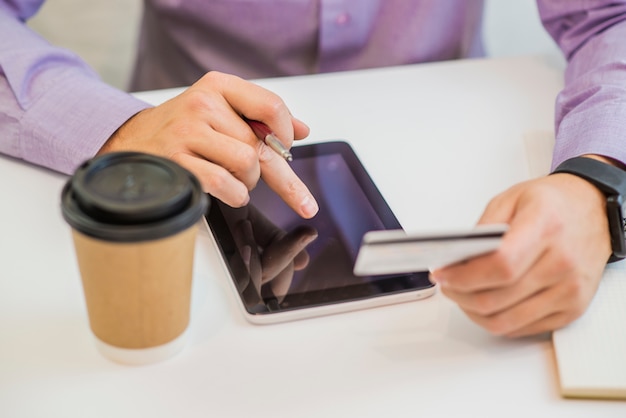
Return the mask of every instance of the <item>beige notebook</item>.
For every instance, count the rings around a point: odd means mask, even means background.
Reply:
[[[562,395],[568,397],[616,398],[626,399],[626,261],[622,261],[608,265],[597,292],[587,311],[576,321],[564,328],[553,332],[553,343],[555,352]]]
[[[580,318],[564,328],[554,332],[552,338],[555,352],[562,396],[568,397],[603,398],[613,398],[626,399],[626,261],[621,261],[607,266],[599,288],[587,311]],[[524,138],[531,177],[538,177],[548,173],[553,144],[553,135],[549,132],[535,132],[527,134]]]

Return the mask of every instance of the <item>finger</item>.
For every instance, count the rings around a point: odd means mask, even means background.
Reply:
[[[566,274],[558,270],[555,264],[546,259],[549,257],[541,257],[543,258],[519,280],[515,282],[511,285],[473,292],[462,292],[456,291],[445,286],[441,286],[441,291],[448,297],[459,305],[464,311],[473,313],[482,316],[489,316],[511,308],[526,299],[553,285],[566,278]]]
[[[273,242],[278,240],[283,237],[286,233],[263,215],[256,207],[251,205],[247,207],[249,218],[254,226],[254,236],[258,245],[262,247],[267,247],[271,246]],[[314,228],[307,226],[300,226],[293,232],[294,236],[301,235],[304,239],[309,241],[304,244],[306,246],[316,238],[318,234]],[[309,261],[309,257],[307,251],[303,250],[294,257],[294,270],[300,270],[305,268]]]
[[[580,316],[584,311],[591,299],[593,292],[581,291],[580,287],[575,280],[561,281],[558,285],[549,287],[526,299],[509,309],[490,316],[484,316],[469,312],[465,312],[472,320],[496,335],[521,335],[525,333],[524,329],[551,330],[549,327],[554,325],[557,317],[552,318],[555,314],[565,324]]]
[[[298,215],[306,219],[312,218],[318,212],[319,208],[316,200],[307,187],[297,175],[293,171],[289,165],[284,159],[271,149],[263,144],[260,157],[261,165],[261,176],[270,188],[282,198],[288,206],[294,210]]]
[[[217,90],[237,113],[242,115],[249,119],[260,121],[268,125],[276,134],[287,148],[290,148],[294,137],[294,127],[292,117],[288,109],[280,97],[266,89],[237,77],[216,72],[209,72],[195,84],[193,88],[204,89],[208,91]],[[259,140],[259,157],[261,164],[261,175],[271,189],[275,191],[296,213],[305,218],[311,218],[318,212],[318,204],[308,189],[293,171],[286,161],[263,143]]]
[[[248,269],[243,265],[236,260],[237,254],[233,253],[229,260],[229,265],[232,266],[232,274],[233,280],[239,292],[240,292],[247,288],[250,284],[250,275]]]
[[[190,151],[200,157],[215,164],[223,167],[236,178],[242,182],[249,190],[253,189],[257,183],[260,175],[260,166],[257,154],[257,143],[253,143],[252,146],[216,131],[211,131],[211,138],[204,137],[188,141],[188,147]]]
[[[286,295],[287,295],[293,279],[294,271],[294,267],[292,262],[286,266],[284,270],[277,274],[275,278],[271,281],[269,285],[274,296],[280,304],[284,299]]]
[[[294,128],[290,112],[281,98],[274,93],[258,85],[232,75],[213,71],[206,74],[194,84],[194,87],[208,91],[218,91],[238,114],[243,115],[248,118],[266,123],[284,143],[285,147],[290,148],[294,137]]]
[[[298,271],[302,270],[306,268],[310,261],[310,257],[307,251],[305,250],[297,254],[293,261],[294,266],[294,270]]]
[[[531,267],[546,251],[551,239],[545,235],[549,228],[546,223],[550,216],[542,216],[542,211],[533,204],[521,206],[514,214],[512,219],[508,220],[510,227],[503,237],[501,248],[487,255],[475,258],[465,263],[454,265],[437,270],[432,273],[434,280],[447,287],[458,292],[473,292],[511,285],[525,275]]]
[[[290,148],[293,139],[302,139],[308,136],[310,129],[304,122],[292,116],[282,100],[275,94],[257,85],[233,76],[216,72],[211,72],[201,79],[183,94],[198,91],[203,93],[195,96],[191,111],[199,112],[198,119],[204,120],[215,130],[232,137],[241,139],[252,145],[255,139],[246,122],[242,119],[242,115],[268,124],[274,131],[286,147]],[[291,128],[283,121],[288,115],[291,120]],[[249,107],[254,109],[246,114],[242,110]],[[242,91],[246,91],[244,102],[241,102]],[[220,86],[219,90],[214,89],[216,85]],[[255,103],[252,107],[249,103]],[[250,113],[255,117],[249,117]]]
[[[517,185],[494,197],[487,205],[484,211],[479,219],[478,224],[507,223],[513,218],[520,196],[521,190]]]
[[[308,136],[310,132],[310,128],[302,121],[292,116],[292,123],[294,131],[294,139],[296,140],[300,140],[305,138],[308,137]]]
[[[198,95],[191,112],[196,111],[195,120],[201,120],[213,131],[218,132],[230,139],[235,139],[239,141],[244,142],[253,147],[258,143],[258,139],[254,134],[247,123],[220,92],[213,90],[207,90]],[[192,89],[196,89],[195,85]]]
[[[551,307],[549,312],[544,309],[537,310],[533,308],[541,301],[547,299],[546,294],[550,292],[545,290],[545,294],[537,295],[536,297],[516,306],[515,308],[490,316],[484,316],[471,312],[465,312],[470,319],[493,334],[503,336],[510,335],[514,335],[523,329],[533,324],[536,329],[547,327],[545,320],[551,316],[559,314],[564,316],[564,313]]]
[[[244,263],[247,268],[250,278],[256,289],[260,293],[262,281],[262,265],[260,256],[257,248],[257,244],[254,238],[251,222],[245,219],[239,222],[238,222],[233,231],[233,237],[237,248],[238,248]]]
[[[199,144],[204,144],[209,151],[201,154],[210,155],[216,153],[228,156],[232,154],[232,150],[219,152],[223,146],[224,142],[234,141],[243,142],[256,151],[252,157],[257,159],[259,144],[263,142],[255,135],[248,122],[237,112],[223,95],[209,85],[203,85],[204,89],[199,87],[202,83],[198,82],[180,96],[190,97],[185,103],[186,115],[192,115],[192,121],[202,121],[201,124],[188,123],[184,127],[186,136],[200,138]],[[216,134],[221,134],[222,142],[213,147],[209,147],[215,142]],[[209,136],[211,141],[205,140]],[[223,77],[230,77],[224,74]],[[252,93],[250,99],[254,97]],[[202,132],[203,128],[207,132]],[[220,139],[219,135],[216,139]]]
[[[247,186],[226,169],[209,161],[187,154],[180,153],[172,158],[172,159],[193,173],[198,179],[204,192],[211,194],[232,207],[240,207],[246,205],[249,201],[249,195]]]
[[[266,248],[262,255],[263,275],[263,283],[270,281],[286,268],[306,247],[310,243],[317,238],[317,233],[313,234],[304,231],[300,228],[287,234],[274,242]]]
[[[559,329],[571,322],[573,319],[570,315],[564,312],[558,312],[553,314],[518,329],[505,335],[508,337],[515,338],[535,335]]]
[[[266,89],[237,77],[216,72],[209,72],[192,86],[196,89],[207,91],[218,91],[236,112],[250,119],[261,121],[268,125],[276,134],[287,148],[290,148],[294,137],[294,128],[291,114],[280,97]],[[308,189],[293,171],[286,161],[263,143],[259,141],[259,157],[261,165],[261,175],[271,189],[275,191],[292,209],[302,217],[307,218],[313,217],[318,211],[318,204]]]
[[[234,277],[234,282],[238,290],[247,306],[252,306],[262,302],[259,290],[251,279],[248,269],[242,264],[238,262],[231,262],[233,279]],[[236,255],[232,256],[236,258]],[[241,256],[245,258],[245,255]],[[245,252],[244,248],[243,252]]]
[[[275,241],[279,239],[287,233],[271,221],[257,208],[253,205],[247,205],[248,217],[253,227],[254,237],[258,246],[262,248],[265,248],[269,246]]]

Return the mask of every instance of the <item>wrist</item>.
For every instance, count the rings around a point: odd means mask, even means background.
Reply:
[[[597,188],[605,196],[605,206],[612,251],[609,261],[615,261],[626,258],[626,240],[624,215],[626,211],[624,200],[626,196],[626,171],[615,165],[616,161],[608,159],[602,156],[592,155],[572,158],[561,163],[552,174],[565,173],[577,176],[585,180]]]
[[[99,155],[111,152],[127,150],[131,150],[127,145],[127,138],[131,137],[132,127],[134,120],[142,111],[132,116],[116,129],[110,137],[106,141],[98,151],[96,155]]]

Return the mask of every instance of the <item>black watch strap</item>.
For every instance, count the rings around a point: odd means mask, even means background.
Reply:
[[[619,195],[626,196],[626,172],[618,167],[590,158],[584,157],[576,157],[562,162],[551,174],[560,173],[568,173],[576,175],[592,183],[606,195]]]
[[[561,173],[567,173],[575,175],[588,181],[604,193],[607,199],[606,204],[607,215],[611,240],[612,252],[609,262],[617,261],[626,258],[626,241],[624,229],[625,225],[623,203],[624,196],[626,196],[626,171],[612,165],[594,159],[583,157],[576,157],[563,162],[554,170],[552,174]]]

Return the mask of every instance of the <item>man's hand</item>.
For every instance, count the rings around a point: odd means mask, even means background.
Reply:
[[[263,122],[269,126],[284,143],[287,148],[291,147],[293,140],[305,138],[310,131],[306,125],[292,116],[282,100],[276,95],[266,89],[237,77],[216,72],[210,72],[181,94],[159,106],[141,111],[120,127],[102,148],[99,153],[118,151],[138,151],[159,155],[173,160],[189,170],[197,176],[205,191],[234,207],[244,206],[249,200],[248,191],[254,188],[260,176],[292,208],[302,217],[309,218],[317,213],[318,207],[314,198],[286,161],[255,136],[252,130],[242,117]]]
[[[584,312],[596,291],[611,250],[604,196],[597,188],[579,177],[568,174],[557,174],[518,184],[492,200],[478,223],[508,223],[510,228],[504,237],[502,245],[496,252],[432,272],[432,280],[439,283],[443,293],[458,304],[471,319],[494,334],[515,337],[536,334],[557,329],[571,322]]]

